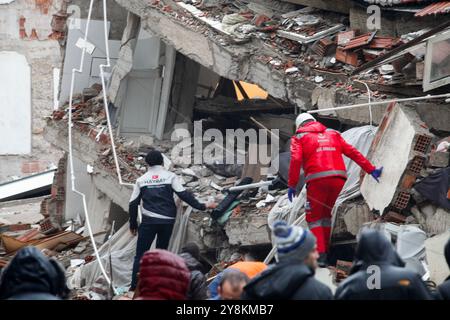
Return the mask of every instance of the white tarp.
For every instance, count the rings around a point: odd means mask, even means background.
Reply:
[[[122,228],[117,231],[108,241],[99,248],[99,253],[102,262],[109,275],[110,267],[110,254],[111,252],[112,270],[112,278],[114,287],[119,288],[129,286],[131,282],[131,277],[133,261],[135,255],[137,236],[133,236],[129,230],[129,225],[127,222]],[[84,287],[90,288],[101,275],[101,271],[99,265],[96,261],[93,261],[76,269],[74,275],[68,279],[68,286],[73,289]]]
[[[112,279],[114,288],[124,288],[129,287],[131,283],[132,269],[136,250],[137,236],[133,236],[129,230],[129,222],[120,228],[112,237],[99,248],[99,254],[109,276],[111,270],[110,263],[110,255],[112,263]],[[98,278],[102,276],[99,264],[95,261],[93,261],[76,269],[72,277],[70,277],[68,282],[70,288],[90,288]],[[185,211],[179,200],[177,216],[169,246],[170,252],[178,253],[184,243],[188,221],[193,208],[189,207]],[[154,249],[156,241],[155,240],[150,249]]]

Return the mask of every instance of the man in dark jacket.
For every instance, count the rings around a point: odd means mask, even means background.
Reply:
[[[139,270],[140,274],[138,286],[138,291],[135,298],[137,300],[186,300],[189,286],[190,276],[189,270],[186,266],[184,260],[180,257],[168,251],[156,249],[145,252],[142,258]]]
[[[319,255],[317,251],[316,240],[312,233],[298,226],[289,226],[283,221],[279,221],[274,224],[273,231],[279,262],[265,270],[259,275],[252,279],[244,289],[243,299],[256,300],[332,300],[332,292],[327,286],[314,278],[315,270],[317,267],[317,260]]]
[[[405,268],[405,264],[394,249],[393,245],[389,241],[381,232],[369,229],[362,232],[355,255],[355,261],[348,278],[341,283],[335,294],[335,298],[341,300],[431,300],[432,296],[419,275],[415,272]]]
[[[16,256],[12,259],[8,266],[3,271],[0,280],[0,300],[59,300],[67,298],[69,291],[66,285],[65,273],[63,269],[56,260],[50,259],[45,256],[36,247],[25,247],[17,252]]]
[[[206,278],[203,272],[203,268],[201,263],[199,262],[200,258],[200,252],[199,248],[197,244],[191,242],[185,245],[181,250],[180,257],[184,259],[186,265],[190,271],[191,275],[189,288],[187,296],[188,300],[205,300],[208,298],[207,291],[207,287]]]
[[[213,203],[206,205],[201,203],[188,191],[182,185],[179,178],[173,173],[166,170],[163,166],[163,155],[158,151],[150,151],[146,157],[146,161],[150,168],[144,175],[137,179],[129,204],[130,224],[130,230],[134,236],[138,233],[136,253],[133,266],[132,280],[130,290],[132,291],[136,288],[137,278],[137,274],[140,260],[145,251],[149,249],[156,236],[156,247],[160,249],[167,249],[171,237],[177,210],[174,199],[174,193],[184,201],[196,209],[204,211],[208,208],[215,208],[217,204]],[[138,208],[141,204],[142,222],[138,229],[137,219],[138,213]]]
[[[450,300],[450,275],[446,280],[445,282],[438,286],[438,290],[441,296],[444,300]],[[445,247],[444,252],[447,263],[450,268],[450,239],[449,239]]]

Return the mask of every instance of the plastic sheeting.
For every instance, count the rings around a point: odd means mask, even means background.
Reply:
[[[129,225],[127,222],[122,228],[117,231],[110,239],[99,248],[99,254],[107,272],[111,271],[110,262],[110,257],[111,255],[112,267],[112,276],[113,286],[117,288],[129,286],[131,281],[132,266],[136,248],[137,236],[133,236],[129,230]],[[74,274],[68,281],[69,287],[73,289],[84,287],[91,287],[98,278],[102,276],[100,268],[97,262],[95,260],[76,269]]]
[[[120,288],[129,287],[131,283],[132,269],[136,250],[137,236],[133,236],[129,230],[129,223],[126,223],[106,242],[99,248],[99,253],[108,273],[111,271],[110,260],[111,256],[112,268],[112,280],[114,288]],[[76,269],[72,277],[70,277],[68,283],[69,287],[73,289],[78,288],[89,288],[93,286],[96,280],[102,276],[98,263],[95,260],[87,264],[83,265]],[[188,207],[185,212],[179,200],[178,207],[177,218],[174,227],[171,240],[168,248],[171,252],[178,253],[184,243],[189,218],[192,208]],[[155,240],[150,248],[155,248]]]
[[[268,216],[268,221],[269,227],[273,225],[274,221],[279,220],[284,220],[291,223],[298,219],[304,211],[304,207],[306,200],[306,189],[304,186],[299,195],[294,200],[292,204],[287,200],[287,195],[280,198],[276,204],[272,209]],[[333,214],[333,225],[336,211],[343,202],[358,197],[360,194],[360,175],[361,169],[355,162],[344,156],[344,160],[347,170],[348,178],[337,200],[332,212]],[[353,128],[342,133],[342,137],[350,144],[357,148],[362,154],[366,156],[369,150],[375,135],[377,128],[373,126],[369,125],[365,126]]]

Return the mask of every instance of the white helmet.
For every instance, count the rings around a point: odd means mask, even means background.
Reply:
[[[311,114],[307,113],[302,113],[298,115],[295,122],[296,124],[296,128],[300,127],[302,124],[304,122],[308,120],[316,121],[316,120]]]

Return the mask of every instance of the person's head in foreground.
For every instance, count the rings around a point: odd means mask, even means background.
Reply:
[[[312,233],[299,226],[290,226],[284,221],[276,221],[273,226],[273,232],[277,249],[278,259],[282,262],[286,260],[294,260],[302,262],[312,269],[315,270],[318,266],[317,261],[319,257],[316,244],[316,239]]]
[[[315,279],[315,270],[318,265],[317,261],[319,256],[316,246],[316,238],[311,232],[298,226],[289,226],[285,221],[276,221],[272,227],[273,233],[273,237],[277,250],[278,262],[271,265],[264,271],[251,280],[245,288],[241,299],[250,300],[332,300],[332,292],[326,285]]]
[[[138,291],[137,300],[184,300],[186,299],[190,281],[190,272],[182,258],[166,250],[155,249],[146,252],[141,259],[138,284]]]
[[[26,247],[19,250],[16,255],[9,264],[3,271],[0,278],[0,300],[54,300],[67,299],[69,292],[66,283],[65,272],[63,268],[56,260],[47,258],[41,251],[34,247]]]
[[[335,299],[340,300],[428,300],[433,298],[430,292],[423,281],[420,275],[413,270],[405,267],[405,263],[401,258],[388,238],[381,231],[370,229],[362,230],[355,254],[354,262],[349,275],[338,287],[335,294]]]
[[[218,287],[218,292],[220,300],[239,300],[243,291],[243,289],[249,281],[249,279],[247,275],[240,271],[232,269],[227,269],[224,273]]]

